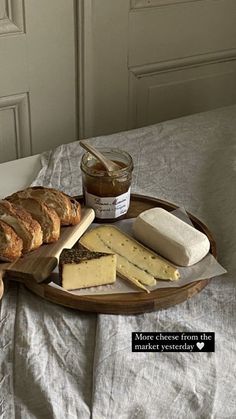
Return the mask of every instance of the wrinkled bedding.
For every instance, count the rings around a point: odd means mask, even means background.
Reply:
[[[0,417],[6,419],[20,418],[25,419],[70,419],[74,418],[113,419],[219,419],[236,417],[236,305],[236,216],[236,106],[223,108],[138,129],[93,139],[93,144],[116,147],[126,150],[132,155],[134,162],[132,192],[165,199],[185,208],[207,224],[216,239],[220,263],[227,269],[228,273],[215,279],[200,293],[181,304],[161,311],[139,315],[95,315],[72,310],[46,301],[26,290],[23,286],[13,282],[7,283],[0,313],[0,359],[1,363],[0,388]],[[153,332],[158,331],[215,332],[215,353],[131,353],[131,333],[135,331]],[[58,188],[72,195],[81,195],[80,159],[83,152],[78,143],[74,141],[41,155],[42,168],[33,184]]]

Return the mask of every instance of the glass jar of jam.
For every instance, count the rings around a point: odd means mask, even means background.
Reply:
[[[106,157],[119,165],[119,169],[108,173],[102,164],[92,155],[88,152],[82,156],[81,164],[82,176],[83,190],[85,205],[94,209],[96,219],[102,220],[108,222],[116,221],[124,217],[128,210],[130,202],[130,191],[132,175],[133,165],[132,157],[127,152],[116,149],[103,148],[98,150]]]

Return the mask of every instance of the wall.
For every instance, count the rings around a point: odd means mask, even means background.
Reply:
[[[104,134],[142,126],[189,114],[236,103],[236,0],[117,0],[116,2],[108,0],[86,0],[81,14],[84,23],[83,30],[80,34],[80,41],[83,51],[81,71],[83,75],[81,107],[83,118],[81,122],[81,136],[90,136]]]

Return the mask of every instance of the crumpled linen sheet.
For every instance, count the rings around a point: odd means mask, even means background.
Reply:
[[[76,311],[45,301],[14,282],[8,283],[1,307],[1,335],[0,417],[6,419],[19,418],[56,419],[73,418],[86,419],[91,417],[95,419],[227,419],[236,417],[236,312],[235,308],[236,240],[236,105],[190,116],[131,131],[93,139],[93,144],[117,147],[127,150],[133,157],[135,169],[133,179],[132,192],[148,195],[168,200],[184,207],[205,222],[214,234],[218,246],[219,261],[229,273],[215,279],[202,292],[181,304],[161,311],[137,315],[97,315]],[[152,332],[156,331],[215,332],[215,353],[131,353],[131,333],[135,331]],[[33,184],[56,187],[72,195],[81,194],[81,178],[79,166],[83,149],[75,142],[57,148],[42,155],[42,170]]]

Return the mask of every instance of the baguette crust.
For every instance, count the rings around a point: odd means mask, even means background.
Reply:
[[[22,240],[16,233],[13,228],[4,222],[0,220],[0,260],[10,262],[22,256],[23,245],[23,241]]]
[[[71,220],[70,220],[72,225],[75,225],[79,223],[81,219],[81,207],[79,203],[75,199],[71,198],[70,197],[71,207]]]
[[[33,198],[20,198],[16,192],[15,194],[8,198],[9,202],[13,203],[30,213],[33,218],[38,221],[42,229],[43,235],[43,243],[50,243],[54,242],[59,239],[60,233],[60,220],[57,214],[53,209],[42,203],[39,199]]]
[[[72,203],[70,197],[64,193],[58,190],[51,188],[47,188],[39,186],[31,187],[24,190],[16,193],[5,199],[11,200],[16,198],[34,198],[38,199],[41,203],[46,205],[51,208],[56,212],[60,219],[62,225],[74,225],[79,223],[81,218],[81,208],[79,203],[72,199]]]
[[[29,213],[22,208],[15,205],[11,203],[6,200],[0,200],[0,219],[13,228],[18,236],[23,240],[23,252],[28,252],[37,248],[42,244],[42,230],[40,225],[37,221],[33,219]]]
[[[71,208],[70,201],[69,197],[62,192],[58,190],[52,188],[48,188],[37,186],[39,187],[32,187],[31,190],[31,194],[38,197],[40,199],[47,205],[51,208],[55,210],[59,217],[63,226],[72,224],[71,223]]]

